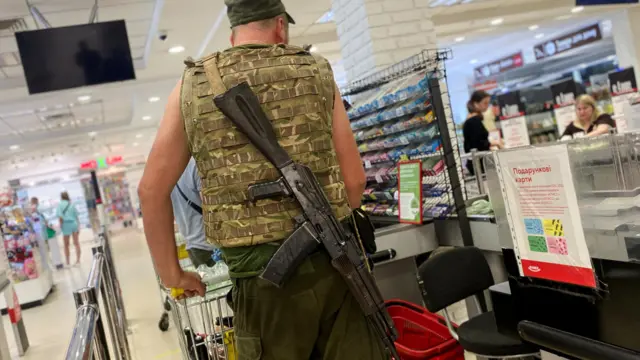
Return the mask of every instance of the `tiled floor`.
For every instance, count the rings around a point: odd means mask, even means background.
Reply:
[[[129,337],[133,358],[137,360],[174,359],[181,359],[177,337],[172,326],[168,332],[164,333],[159,330],[157,324],[161,314],[161,302],[156,280],[144,238],[141,232],[130,230],[113,237],[112,245],[118,274],[121,284],[132,333]],[[24,321],[31,346],[22,360],[63,359],[71,336],[75,320],[75,308],[71,292],[85,284],[91,264],[91,232],[82,235],[88,240],[83,242],[82,267],[62,270],[54,274],[55,291],[48,297],[44,305],[23,311]],[[18,359],[8,319],[5,315],[3,320],[14,359]]]
[[[158,328],[158,323],[162,310],[160,296],[154,272],[143,235],[138,230],[127,230],[113,237],[112,244],[118,274],[121,284],[131,331],[129,338],[132,355],[135,360],[150,360],[161,359],[166,360],[181,359],[177,337],[172,322],[169,331],[163,333]],[[42,306],[23,311],[23,317],[31,346],[23,358],[18,358],[15,348],[8,318],[4,317],[4,324],[14,359],[34,360],[47,359],[63,359],[72,333],[76,315],[72,292],[85,285],[91,262],[92,233],[88,232],[84,234],[82,263],[80,267],[62,270],[54,273],[55,290]],[[461,323],[466,317],[466,309],[463,302],[452,307],[454,320]],[[467,360],[476,359],[471,356],[467,356]]]

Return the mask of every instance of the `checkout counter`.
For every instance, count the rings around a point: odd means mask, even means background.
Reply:
[[[514,231],[505,202],[505,181],[499,177],[500,165],[496,154],[474,154],[485,163],[486,177],[481,183],[479,197],[468,197],[467,205],[480,198],[490,199],[496,216],[468,215],[475,246],[483,250],[498,286],[490,293],[500,330],[516,336],[521,335],[531,342],[542,341],[542,346],[561,356],[576,353],[562,352],[574,339],[573,349],[583,349],[590,344],[605,350],[609,346],[629,349],[624,358],[640,358],[640,309],[637,305],[640,298],[640,133],[628,133],[590,139],[586,138],[543,146],[514,149],[503,152],[520,153],[524,163],[536,163],[536,153],[552,146],[566,145],[578,213],[595,278],[595,287],[579,286],[522,275],[519,254],[514,243]],[[378,249],[383,252],[394,248],[396,256],[376,265],[376,277],[385,298],[400,298],[421,304],[421,293],[416,281],[417,258],[442,246],[464,246],[458,222],[455,216],[445,220],[431,220],[420,226],[400,224],[382,227],[376,232]],[[543,340],[550,335],[561,340],[566,335],[569,342],[555,346]],[[468,300],[467,311],[471,317],[479,311],[475,303]]]

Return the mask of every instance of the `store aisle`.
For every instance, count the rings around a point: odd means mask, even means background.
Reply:
[[[165,334],[156,327],[161,314],[160,296],[151,262],[142,232],[135,230],[128,230],[113,237],[113,251],[125,301],[125,305],[132,333],[129,337],[133,357],[137,360],[146,360],[161,359],[165,360],[180,359],[178,340],[172,326]],[[64,358],[75,320],[75,308],[72,294],[73,290],[85,285],[91,263],[91,254],[92,240],[82,241],[83,253],[81,267],[67,269],[54,273],[55,290],[48,298],[45,305],[23,311],[24,320],[31,346],[23,358],[19,358],[16,351],[8,317],[2,317],[14,359],[34,360],[47,358],[54,359]],[[92,237],[90,232],[81,237],[85,239]]]

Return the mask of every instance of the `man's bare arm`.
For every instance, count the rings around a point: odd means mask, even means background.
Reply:
[[[362,162],[346,111],[339,92],[336,86],[335,92],[334,107],[332,123],[333,131],[333,143],[336,151],[348,198],[351,208],[357,208],[361,205],[361,200],[366,184],[366,177]]]
[[[180,82],[170,94],[163,118],[150,153],[147,160],[143,175],[139,185],[138,190],[143,217],[144,231],[157,272],[164,284],[169,287],[178,287],[182,272],[177,257],[174,230],[174,217],[170,195],[187,164],[190,157],[186,136],[181,118],[180,101]]]

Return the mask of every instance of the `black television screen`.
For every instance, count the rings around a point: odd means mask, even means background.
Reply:
[[[587,6],[592,5],[605,5],[624,4],[628,4],[637,3],[640,1],[638,0],[576,0],[576,5],[583,5]]]
[[[30,94],[40,93],[86,86],[135,79],[135,75],[126,27],[124,20],[45,29],[15,33],[27,83]]]

